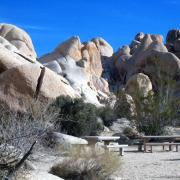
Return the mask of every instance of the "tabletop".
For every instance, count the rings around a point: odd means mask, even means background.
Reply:
[[[120,137],[118,136],[84,136],[83,138],[87,140],[90,139],[91,140],[92,139],[102,141],[114,141],[120,139]]]

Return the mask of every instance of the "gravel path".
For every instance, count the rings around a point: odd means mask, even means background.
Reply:
[[[128,147],[128,152],[125,152],[125,155],[121,158],[122,163],[120,168],[115,174],[117,178],[115,179],[118,180],[168,180],[180,180],[180,152],[171,152],[167,151],[163,152],[161,147],[153,147],[154,151],[153,153],[146,153],[134,151],[132,151],[137,149],[138,148]]]

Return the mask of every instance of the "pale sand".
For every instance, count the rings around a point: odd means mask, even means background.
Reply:
[[[168,180],[180,180],[180,152],[173,152],[166,151],[164,152],[162,151],[162,147],[153,147],[154,151],[153,153],[149,153],[137,152],[137,148],[138,147],[128,147],[127,152],[125,152],[125,154],[121,159],[122,163],[120,168],[119,169],[115,174],[117,178],[115,179],[118,180]],[[179,151],[180,151],[180,147],[179,146]],[[136,151],[133,152],[133,150],[136,150]]]

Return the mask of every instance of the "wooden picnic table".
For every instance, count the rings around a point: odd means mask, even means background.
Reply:
[[[87,140],[89,145],[94,145],[94,147],[96,143],[99,142],[104,142],[104,145],[109,145],[111,141],[112,142],[115,141],[121,138],[118,136],[84,136],[83,138]]]
[[[146,143],[147,143],[152,139],[157,139],[165,141],[165,140],[169,142],[169,143],[173,143],[175,140],[180,139],[180,135],[169,135],[165,136],[161,135],[159,136],[143,136],[141,137],[143,142],[144,148],[144,152],[146,152]],[[171,150],[171,145],[169,145],[169,149],[171,152],[172,148]]]

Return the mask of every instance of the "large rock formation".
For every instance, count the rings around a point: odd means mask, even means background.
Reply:
[[[40,61],[42,60],[43,62],[47,62],[58,59],[60,57],[67,56],[67,55],[74,59],[76,61],[80,60],[81,58],[82,60],[81,49],[81,45],[82,47],[80,40],[78,36],[74,36],[67,40],[62,43],[56,47],[54,51],[50,53],[43,56],[40,60]]]
[[[90,73],[93,75],[97,75],[99,77],[101,76],[102,72],[101,56],[100,52],[97,48],[94,42],[90,41],[90,42],[84,44],[84,46],[82,50],[82,53],[83,59],[86,59],[88,63],[88,67],[87,71],[90,75]]]
[[[113,50],[111,46],[104,40],[101,38],[95,38],[91,40],[93,41],[86,42],[82,44],[80,41],[79,37],[75,36],[69,39],[61,44],[51,53],[47,54],[40,58],[40,61],[44,63],[46,62],[50,62],[51,61],[56,60],[59,58],[68,56],[75,60],[76,62],[84,60],[85,62],[86,60],[86,66],[85,68],[87,73],[90,74],[95,75],[99,77],[101,76],[102,72],[101,56],[109,57],[112,56],[113,52]],[[78,63],[81,64],[83,63]]]
[[[118,71],[121,76],[119,78],[123,78],[123,79],[120,84],[126,83],[131,76],[140,72],[144,73],[144,74],[148,75],[152,83],[155,90],[157,90],[159,85],[158,82],[160,78],[165,78],[161,76],[164,76],[170,78],[173,80],[175,80],[179,79],[180,71],[180,61],[178,57],[172,53],[168,51],[164,44],[163,43],[163,37],[160,35],[153,35],[141,33],[137,34],[134,41],[138,42],[135,46],[132,42],[130,46],[131,48],[131,52],[127,46],[122,48],[122,49],[127,49],[123,51],[126,52],[126,60],[123,60],[122,55],[118,57],[115,53],[114,58],[114,60],[116,67]],[[170,41],[168,37],[167,39],[168,43]],[[133,55],[130,57],[129,53]],[[119,53],[120,54],[121,50]]]
[[[145,34],[142,32],[139,33],[135,36],[134,41],[133,39],[130,45],[131,53],[132,55],[140,45],[142,41],[142,39],[143,39]]]
[[[134,73],[141,72],[142,72],[150,77],[152,83],[155,90],[159,89],[160,83],[160,79],[171,78],[169,79],[175,80],[179,78],[180,68],[180,61],[178,57],[171,53],[167,51],[167,50],[162,41],[162,37],[161,36],[149,35],[145,35],[140,46],[135,52],[132,57],[132,59],[134,62]]]
[[[21,29],[13,25],[9,24],[0,24],[0,36],[7,40],[10,43],[16,47],[20,52],[21,53],[33,59],[36,59],[36,53],[33,46],[31,39],[27,33]]]
[[[96,38],[91,41],[87,42],[81,44],[79,37],[73,37],[59,45],[53,52],[45,55],[39,59],[47,67],[58,73],[63,75],[69,82],[75,91],[81,96],[81,95],[86,98],[84,99],[88,102],[99,105],[98,97],[103,93],[98,93],[99,91],[105,93],[109,93],[109,89],[107,81],[101,76],[103,70],[102,63],[102,59],[112,56],[113,51],[111,46],[107,42],[101,38]]]
[[[168,50],[169,51],[175,54],[180,58],[180,30],[174,29],[172,30],[170,30],[167,35],[166,40],[166,46]]]
[[[43,65],[36,60],[36,54],[31,40],[27,33],[20,29],[12,25],[6,24],[0,24],[0,83],[1,96],[0,100],[11,106],[17,110],[25,110],[33,101],[38,99],[41,103],[46,103],[60,95],[68,95],[72,97],[85,97],[86,101],[100,106],[99,98],[106,97],[105,93],[109,93],[109,90],[107,81],[101,77],[102,70],[101,58],[111,56],[113,52],[112,48],[106,41],[101,38],[96,38],[89,42],[81,44],[79,37],[73,37],[59,45],[52,53],[44,56],[40,60],[46,63]]]
[[[0,37],[0,97],[0,101],[5,103],[11,107],[16,110],[25,110],[38,100],[39,103],[43,105],[47,104],[50,101],[61,95],[68,95],[71,97],[77,97],[77,96],[67,80],[61,76],[46,68],[35,59],[35,54],[31,40],[25,32],[20,29],[10,25],[1,24],[0,34],[5,37]],[[14,45],[10,43],[14,43]]]
[[[50,70],[46,68],[44,69],[37,64],[26,63],[26,64],[21,65],[10,69],[0,74],[0,88],[1,100],[10,106],[14,109],[19,110],[26,110],[31,104],[32,103],[38,99],[41,103],[46,104],[51,100],[52,100],[61,95],[68,95],[71,97],[75,97],[75,95],[74,91],[67,81],[62,77],[57,75],[53,72]]]
[[[130,50],[129,46],[122,46],[115,54],[114,52],[113,58],[115,66],[118,70],[118,72],[120,79],[122,82],[123,84],[126,78],[127,71],[130,70],[130,66],[131,62],[129,60],[131,57]]]
[[[90,41],[82,43],[77,35],[60,44],[52,53],[47,54],[40,58],[40,62],[36,61],[36,54],[31,40],[27,33],[15,26],[7,24],[0,24],[0,91],[1,95],[0,100],[15,107],[15,109],[25,109],[25,104],[29,104],[33,101],[39,99],[40,102],[46,103],[60,95],[68,95],[72,97],[84,97],[86,101],[94,104],[99,105],[102,98],[106,98],[110,91],[118,91],[125,88],[127,93],[133,95],[134,88],[133,84],[135,84],[141,89],[143,94],[147,94],[146,90],[151,90],[153,85],[153,90],[158,90],[159,80],[164,76],[171,79],[175,82],[174,97],[179,96],[180,66],[180,61],[178,53],[180,52],[180,35],[179,30],[173,30],[169,31],[166,40],[166,47],[163,43],[163,37],[160,35],[155,35],[140,33],[137,34],[129,46],[122,46],[117,52],[113,54],[113,49],[103,38],[95,38]]]

